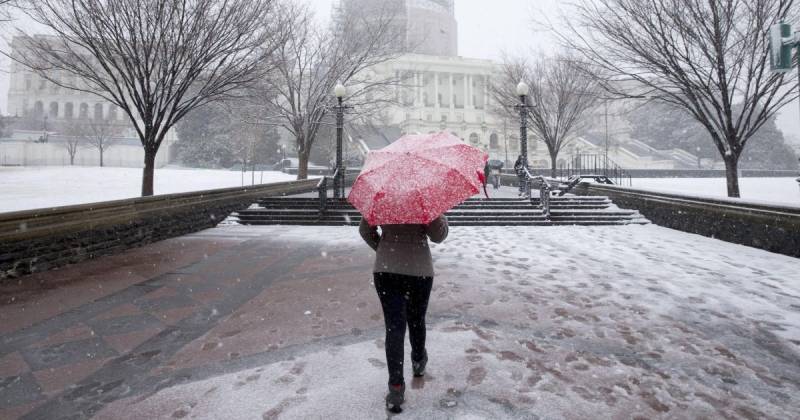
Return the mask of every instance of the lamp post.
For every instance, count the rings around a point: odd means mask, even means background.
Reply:
[[[281,158],[281,169],[282,173],[285,169],[286,151],[286,146],[282,144],[277,151],[277,152]]]
[[[505,158],[504,165],[510,165],[510,162],[508,156],[508,144],[507,125],[507,121],[505,117],[503,119],[503,132],[504,140]]]
[[[697,163],[698,169],[701,169],[701,158],[700,153],[701,149],[698,145],[698,147],[696,147],[697,155]]]
[[[608,157],[609,145],[608,139],[609,141],[608,132],[608,97],[604,101],[604,111],[605,127],[605,131],[604,135],[605,139],[604,144],[604,159],[607,163]]]
[[[528,177],[527,131],[527,122],[528,112],[527,97],[529,93],[529,86],[524,81],[520,81],[516,88],[516,93],[520,100],[520,104],[516,106],[520,113],[520,152],[522,156],[522,162],[524,170],[524,181],[525,183],[524,190],[530,198],[530,183]]]
[[[529,93],[529,86],[524,81],[520,81],[516,88],[516,92],[520,100],[520,104],[516,106],[520,113],[520,151],[523,158],[523,164],[526,170],[528,167],[527,144],[527,116],[528,112],[527,97]]]
[[[336,114],[336,139],[337,143],[336,148],[336,166],[334,174],[334,198],[340,198],[344,197],[344,170],[342,162],[342,147],[344,115],[345,106],[343,104],[343,98],[346,94],[346,87],[340,82],[335,85],[334,92],[336,99],[337,97]]]

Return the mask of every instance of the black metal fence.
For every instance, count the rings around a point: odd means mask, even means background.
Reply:
[[[611,179],[616,185],[629,186],[633,185],[630,173],[618,165],[606,156],[597,154],[579,154],[573,156],[558,168],[558,176],[563,179],[568,179],[575,175],[601,175]]]

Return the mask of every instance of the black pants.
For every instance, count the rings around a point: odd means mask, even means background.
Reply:
[[[385,347],[387,364],[390,384],[399,384],[404,383],[403,369],[405,332],[407,323],[409,330],[409,337],[412,349],[411,356],[412,360],[419,360],[423,358],[425,350],[426,329],[425,318],[433,281],[433,277],[420,277],[389,273],[374,273],[374,282],[383,310],[386,332]]]

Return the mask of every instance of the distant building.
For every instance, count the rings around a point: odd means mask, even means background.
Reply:
[[[416,54],[407,54],[377,67],[373,71],[386,77],[395,77],[405,80],[405,85],[395,89],[395,100],[400,104],[387,112],[387,125],[400,127],[401,133],[430,133],[448,131],[471,145],[484,149],[496,158],[504,160],[507,134],[515,132],[516,123],[512,120],[506,123],[494,112],[489,93],[489,83],[495,72],[496,64],[489,60]],[[508,138],[509,159],[513,160],[518,152],[518,138]]]
[[[142,148],[137,135],[128,117],[116,106],[91,93],[63,88],[41,77],[12,59],[10,67],[10,77],[7,98],[7,114],[18,123],[11,125],[12,130],[20,131],[19,135],[13,132],[11,138],[4,139],[2,149],[5,154],[0,157],[0,164],[61,165],[69,161],[68,155],[63,155],[64,151],[42,142],[33,142],[39,135],[32,135],[31,132],[51,133],[47,135],[56,142],[59,135],[58,128],[74,120],[103,120],[118,125],[122,133],[122,137],[131,140],[122,142],[128,146],[121,146],[115,154],[128,150],[129,154],[107,161],[109,165],[116,166],[118,162],[121,166],[142,167],[144,163],[143,150],[141,159],[135,158],[140,153],[132,148]],[[169,160],[168,152],[175,139],[174,131],[170,130],[159,151],[156,161],[163,165]],[[25,45],[23,37],[14,37],[11,43],[11,56],[17,55]],[[72,86],[75,76],[53,70],[53,74]],[[92,165],[87,157],[81,164]],[[37,148],[42,149],[41,153],[37,152]]]
[[[458,55],[457,32],[457,24],[455,16],[454,0],[340,0],[334,9],[334,20],[342,20],[342,14],[356,12],[368,15],[372,13],[382,13],[388,10],[398,14],[396,20],[402,34],[402,44],[397,46],[398,52],[452,57]]]

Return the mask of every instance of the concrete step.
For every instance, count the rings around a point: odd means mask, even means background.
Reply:
[[[613,204],[607,197],[599,196],[568,196],[552,197],[550,201],[551,215],[549,219],[543,216],[539,203],[539,199],[499,198],[492,199],[470,198],[446,213],[449,223],[454,226],[514,226],[537,225],[594,225],[645,224],[649,222],[636,211],[624,210],[606,210]],[[242,224],[259,225],[279,224],[318,225],[357,225],[361,220],[361,214],[344,199],[328,199],[326,206],[326,215],[319,217],[319,198],[279,197],[268,197],[258,201],[259,207],[247,209],[234,214]]]

